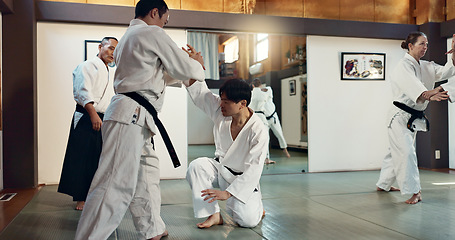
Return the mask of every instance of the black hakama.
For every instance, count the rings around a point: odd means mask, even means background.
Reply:
[[[81,106],[77,104],[76,111],[83,113],[83,114],[74,129],[74,114],[72,120],[71,127],[60,180],[58,192],[67,194],[73,197],[73,201],[85,201],[94,175],[97,169],[102,148],[102,140],[101,131],[94,131],[92,125],[88,112]],[[103,119],[104,114],[98,113],[101,119]]]

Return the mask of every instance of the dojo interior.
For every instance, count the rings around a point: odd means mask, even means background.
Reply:
[[[188,162],[200,156],[213,156],[214,150],[211,122],[190,100],[184,87],[168,86],[163,109],[159,115],[166,127],[182,163],[181,167],[174,169],[160,136],[155,137],[161,170],[162,217],[170,234],[167,239],[454,239],[455,205],[455,105],[448,102],[430,103],[426,113],[431,123],[431,131],[417,134],[417,144],[423,201],[412,206],[403,203],[407,198],[398,192],[386,193],[376,191],[375,184],[388,147],[387,112],[392,101],[389,74],[405,53],[399,46],[410,31],[426,32],[430,44],[424,59],[443,64],[449,59],[444,53],[449,49],[455,29],[455,0],[440,1],[430,0],[381,1],[317,0],[289,0],[284,4],[276,0],[210,1],[188,0],[166,0],[170,10],[170,20],[165,29],[178,46],[210,40],[210,47],[202,47],[207,69],[206,82],[215,94],[223,82],[229,78],[258,79],[273,89],[275,103],[291,157],[285,158],[272,132],[270,144],[271,159],[277,163],[264,166],[261,187],[266,216],[257,227],[249,229],[237,227],[223,210],[225,224],[205,230],[197,229],[192,209],[190,188],[184,178]],[[134,14],[135,0],[64,0],[60,1],[28,0],[0,0],[0,71],[1,75],[0,186],[2,193],[0,204],[0,239],[73,239],[80,212],[75,211],[71,197],[56,192],[61,172],[71,119],[75,106],[72,93],[72,72],[78,64],[96,53],[96,41],[107,35],[121,38]],[[342,79],[343,70],[342,53],[384,53],[384,79]],[[119,227],[108,239],[139,239],[128,212]]]

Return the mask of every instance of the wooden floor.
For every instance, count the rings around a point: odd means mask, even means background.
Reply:
[[[31,200],[35,195],[43,186],[38,186],[37,188],[19,189],[5,189],[1,191],[1,194],[8,193],[17,193],[11,200],[7,201],[0,201],[0,232],[17,216],[20,212]]]

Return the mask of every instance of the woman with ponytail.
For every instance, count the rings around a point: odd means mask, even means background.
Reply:
[[[408,35],[407,39],[401,43],[401,47],[407,51],[390,76],[393,94],[393,101],[388,119],[389,152],[384,158],[379,179],[376,185],[378,191],[400,191],[404,195],[413,195],[405,202],[409,204],[416,204],[422,200],[421,189],[415,144],[415,139],[417,131],[428,131],[430,125],[424,114],[424,111],[430,101],[443,101],[449,98],[448,92],[444,90],[444,85],[434,88],[436,82],[447,79],[455,75],[455,57],[453,53],[451,59],[443,66],[427,61],[421,59],[426,53],[428,46],[428,40],[425,34],[421,32],[415,32]],[[454,49],[454,41],[452,41],[452,49],[445,54],[452,54]],[[396,180],[399,188],[391,187]]]

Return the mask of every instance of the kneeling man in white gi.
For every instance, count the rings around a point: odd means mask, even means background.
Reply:
[[[198,228],[206,228],[224,223],[222,218],[217,200],[226,201],[227,212],[240,227],[255,227],[261,220],[264,213],[259,183],[268,147],[268,130],[253,110],[247,107],[251,98],[251,91],[249,86],[245,81],[234,79],[225,82],[220,89],[220,96],[213,94],[208,88],[205,82],[196,82],[192,79],[187,85],[187,89],[195,105],[202,109],[214,122],[214,136],[216,148],[215,158],[204,157],[196,159],[190,163],[186,177],[192,189],[194,212],[196,218],[202,218],[209,217],[205,221],[197,224]]]

